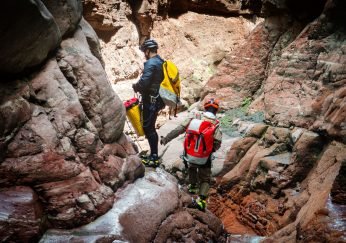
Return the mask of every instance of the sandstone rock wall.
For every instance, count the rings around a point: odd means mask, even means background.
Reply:
[[[211,198],[210,209],[222,219],[228,232],[236,234],[249,232],[253,231],[259,235],[269,236],[274,241],[296,242],[296,240],[313,239],[319,241],[319,237],[329,242],[336,240],[341,232],[336,233],[327,225],[334,220],[327,217],[326,201],[333,186],[334,181],[346,160],[346,149],[345,144],[336,141],[326,142],[322,136],[301,128],[290,129],[261,125],[263,124],[253,125],[245,135],[245,137],[234,143],[225,161],[226,165],[218,178],[218,189],[212,193]],[[245,225],[251,229],[242,232]],[[316,231],[312,232],[309,228],[315,227]],[[237,228],[237,224],[244,226]]]
[[[68,228],[87,223],[108,211],[113,205],[114,193],[120,186],[143,175],[144,169],[136,155],[136,148],[122,132],[125,120],[125,113],[122,102],[113,91],[102,66],[97,35],[82,18],[82,3],[78,0],[72,0],[59,4],[54,1],[28,1],[5,3],[7,9],[0,18],[11,17],[0,23],[2,59],[2,71],[6,71],[7,76],[1,75],[0,83],[0,177],[1,215],[7,215],[0,219],[1,241],[26,242],[36,241],[47,228]]]
[[[292,126],[301,126],[317,132],[325,133],[344,142],[345,134],[344,117],[345,104],[343,83],[344,79],[343,72],[345,66],[343,54],[345,30],[341,22],[341,13],[345,8],[344,3],[337,1],[328,1],[322,13],[304,27],[304,22],[295,16],[274,17],[267,17],[265,23],[259,26],[252,33],[244,44],[238,48],[222,62],[216,74],[210,78],[204,90],[204,94],[206,98],[213,96],[219,98],[224,109],[239,107],[246,98],[253,98],[252,111],[265,110],[266,119],[273,124],[286,127]]]
[[[250,112],[264,111],[267,125],[262,124],[255,127],[242,139],[232,145],[219,178],[219,188],[214,192],[211,208],[228,226],[228,231],[237,233],[237,224],[252,228],[241,233],[254,231],[258,234],[271,236],[267,241],[293,242],[334,241],[345,236],[342,232],[336,232],[331,228],[332,214],[327,207],[330,193],[334,191],[337,203],[345,204],[339,200],[346,192],[339,187],[344,183],[340,178],[346,160],[345,149],[345,120],[344,73],[345,65],[343,52],[345,29],[341,22],[345,20],[341,15],[346,6],[343,1],[333,1],[319,2],[323,7],[318,6],[305,13],[295,9],[297,5],[292,1],[264,1],[266,20],[254,30],[244,44],[224,59],[215,75],[211,77],[204,89],[205,98],[218,97],[225,110],[242,106],[244,100],[250,98],[254,100],[250,107]],[[276,17],[276,11],[280,12],[282,17]]]
[[[252,9],[251,5],[245,5],[239,1],[232,3],[228,1],[217,2],[199,3],[192,1],[125,1],[115,1],[115,3],[104,3],[100,1],[84,1],[84,16],[100,36],[102,49],[102,54],[106,64],[105,68],[108,76],[112,82],[137,79],[142,71],[144,59],[138,48],[145,38],[155,38],[160,45],[159,54],[165,59],[171,59],[178,65],[183,82],[182,97],[191,104],[200,98],[201,88],[215,72],[216,68],[223,58],[242,42],[260,20],[243,18],[227,17],[227,13],[238,13],[242,9]],[[198,11],[192,6],[199,6],[204,9],[217,12],[217,9],[225,11],[226,16],[210,16],[187,11]],[[171,19],[169,15],[177,15]],[[113,8],[114,4],[118,7]]]

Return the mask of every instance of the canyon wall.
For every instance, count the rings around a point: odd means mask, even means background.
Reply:
[[[179,1],[175,2],[169,1],[114,1],[110,3],[94,0],[84,0],[84,16],[100,37],[103,58],[106,64],[105,68],[110,81],[115,83],[120,81],[138,79],[142,72],[144,59],[143,55],[138,48],[145,38],[154,38],[159,44],[159,54],[162,58],[172,60],[178,65],[182,81],[182,98],[190,104],[199,99],[202,88],[210,77],[216,72],[217,67],[223,58],[240,44],[252,30],[262,19],[254,17],[237,17],[243,10],[248,13],[255,6],[242,4],[237,0],[232,4],[227,1],[208,1],[208,3],[196,3],[196,1]],[[199,14],[195,6],[217,12],[222,9],[219,15],[211,15]],[[228,16],[237,13],[234,17]]]
[[[264,112],[264,124],[258,124],[244,134],[243,138],[234,143],[227,155],[223,170],[220,174],[212,198],[211,210],[222,219],[228,232],[239,233],[254,233],[265,236],[270,236],[266,241],[294,242],[337,241],[346,238],[342,228],[333,229],[333,221],[337,221],[328,205],[330,201],[339,203],[343,208],[345,191],[339,189],[345,183],[341,178],[346,164],[345,143],[346,122],[345,69],[345,18],[342,13],[346,10],[346,4],[342,1],[328,1],[310,2],[300,5],[294,1],[263,1],[263,14],[266,20],[256,27],[245,42],[237,48],[220,63],[217,73],[208,80],[202,95],[205,99],[217,97],[225,111],[242,107],[245,101],[252,101],[248,113]],[[340,217],[344,217],[341,210]]]
[[[122,102],[113,91],[102,66],[101,54],[97,52],[99,44],[96,34],[87,22],[82,17],[82,1],[72,0],[63,2],[31,0],[32,1],[13,1],[2,4],[6,11],[1,16],[0,39],[2,54],[1,60],[0,97],[0,209],[1,213],[0,224],[1,241],[24,242],[34,242],[48,228],[70,228],[90,222],[110,209],[113,205],[114,191],[125,183],[132,181],[144,173],[144,168],[136,155],[136,148],[122,132],[125,120],[125,112]]]
[[[144,59],[137,46],[149,36],[158,40],[162,57],[174,60],[180,69],[183,80],[183,98],[191,104],[200,98],[217,97],[224,111],[242,106],[244,100],[251,100],[250,112],[265,112],[265,123],[256,125],[230,148],[223,168],[212,191],[210,209],[224,221],[226,229],[232,232],[226,223],[237,220],[252,233],[271,237],[272,241],[336,240],[337,236],[325,224],[329,214],[325,207],[329,194],[342,205],[345,199],[343,172],[346,168],[345,141],[345,17],[346,4],[341,0],[325,0],[299,2],[294,0],[232,1],[180,1],[156,0],[130,1],[70,0],[60,4],[47,0],[15,1],[3,3],[5,11],[1,16],[0,33],[1,64],[0,71],[0,209],[1,241],[36,242],[45,230],[51,228],[72,228],[89,223],[109,211],[120,188],[144,175],[144,168],[137,157],[137,147],[123,134],[125,112],[121,101],[111,88],[111,83],[139,78]],[[212,216],[185,209],[189,197],[184,198],[167,178],[166,183],[174,194],[175,206],[164,208],[154,231],[146,231],[145,222],[141,226],[142,232],[147,232],[147,239],[178,239],[182,233],[196,240],[208,236],[217,240],[221,232],[219,221]],[[141,236],[131,230],[133,215],[139,214],[136,208],[130,208],[122,218],[125,230],[123,239],[138,240]],[[154,174],[142,183],[155,184],[161,191],[162,184]],[[145,215],[150,218],[155,207],[149,207]],[[176,221],[182,226],[178,233],[173,230]],[[169,202],[170,192],[165,192]]]

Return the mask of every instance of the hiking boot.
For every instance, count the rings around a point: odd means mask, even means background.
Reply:
[[[141,158],[141,162],[146,166],[149,166],[149,157],[151,156],[145,155],[141,155],[140,158]]]
[[[160,165],[158,156],[154,154],[155,155],[150,156],[149,159],[149,166],[156,168],[157,167]]]
[[[197,194],[198,192],[198,188],[196,184],[189,184],[187,187],[189,193],[193,194]]]
[[[206,205],[207,207],[206,200],[199,197],[196,199],[193,198],[192,200],[193,200],[192,204],[193,206],[201,211],[205,211]]]
[[[149,157],[149,155],[145,154],[140,155],[140,158],[143,159],[148,159]]]
[[[148,158],[144,158],[143,157],[142,162],[145,166],[153,167],[155,168],[159,166],[160,165],[159,158],[156,154],[154,154],[147,157]]]

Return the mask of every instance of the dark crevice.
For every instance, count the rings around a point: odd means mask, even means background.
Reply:
[[[303,0],[305,1],[297,0],[287,0],[286,3],[289,10],[293,17],[294,17],[300,21],[305,22],[309,22],[320,16],[324,8],[326,1],[327,0]]]
[[[331,199],[333,203],[342,204],[342,205],[346,205],[346,176],[345,178],[346,172],[346,163],[342,165],[339,171],[339,173],[334,182],[333,185],[331,192]]]

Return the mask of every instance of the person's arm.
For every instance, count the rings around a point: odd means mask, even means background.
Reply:
[[[145,62],[144,67],[143,73],[140,79],[137,83],[133,84],[133,90],[136,92],[144,93],[150,86],[153,75],[155,71],[155,67],[154,63],[149,60],[150,61]]]
[[[161,137],[161,139],[160,143],[164,145],[171,141],[172,140],[177,137],[181,134],[184,133],[191,120],[190,118],[189,118],[185,120],[179,125],[174,129],[168,133],[165,137]]]
[[[218,128],[220,127],[216,128],[214,135],[214,139],[213,150],[216,151],[221,147],[222,139],[222,133],[220,129]]]

